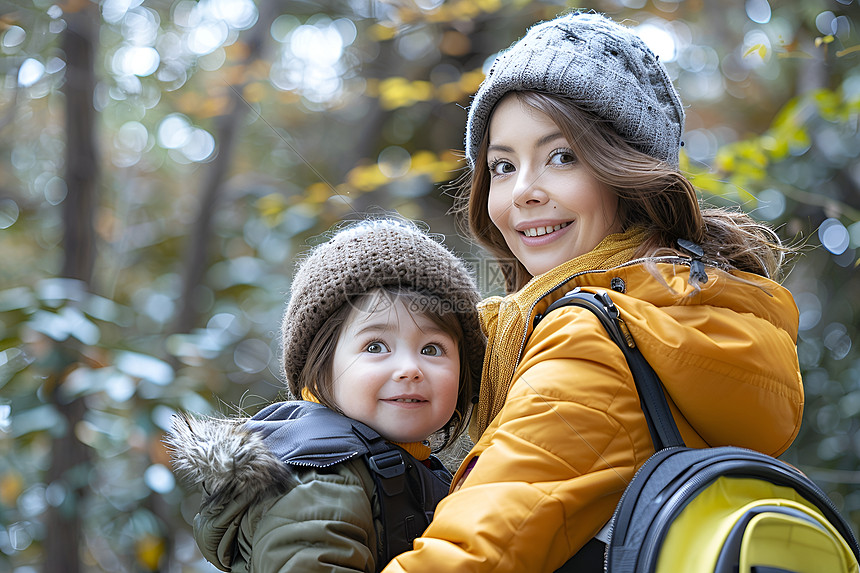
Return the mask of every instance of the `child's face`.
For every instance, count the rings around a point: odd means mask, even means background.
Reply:
[[[541,274],[565,262],[590,251],[607,235],[621,230],[617,216],[618,198],[590,173],[574,154],[569,143],[556,125],[548,116],[520,102],[514,95],[510,93],[497,105],[490,119],[488,157],[490,180],[488,207],[489,216],[501,233],[511,251],[533,276]]]
[[[450,418],[456,406],[459,384],[459,356],[457,342],[425,315],[410,312],[400,298],[391,299],[380,293],[370,297],[370,303],[353,309],[342,330],[335,349],[332,371],[333,378],[332,395],[335,402],[347,416],[367,424],[388,440],[400,442],[421,441],[442,427]]]

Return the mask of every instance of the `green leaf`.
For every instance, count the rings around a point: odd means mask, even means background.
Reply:
[[[31,288],[27,287],[19,287],[15,288],[0,291],[0,312],[6,312],[14,310],[31,309],[38,306],[38,302],[36,297]]]
[[[166,385],[173,381],[174,377],[174,372],[170,365],[160,359],[141,353],[129,351],[119,351],[116,355],[116,367],[121,371],[133,377],[144,379],[161,386]]]

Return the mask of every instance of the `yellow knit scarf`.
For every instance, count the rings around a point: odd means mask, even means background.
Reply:
[[[415,442],[405,443],[390,441],[394,444],[402,448],[415,458],[421,461],[426,460],[431,454],[432,450],[426,443],[420,442]],[[317,403],[320,403],[316,396],[306,387],[301,390],[301,398],[306,401]]]
[[[478,309],[482,327],[488,338],[478,402],[469,427],[470,436],[475,443],[504,405],[520,355],[520,343],[528,332],[531,311],[534,305],[549,289],[574,275],[583,271],[609,269],[632,260],[636,250],[648,236],[648,232],[641,228],[632,228],[625,232],[607,236],[591,251],[564,263],[531,280],[519,291],[505,297],[490,297],[479,303]]]

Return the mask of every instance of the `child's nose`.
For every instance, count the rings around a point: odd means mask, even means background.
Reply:
[[[395,379],[398,381],[419,381],[423,379],[423,373],[416,363],[410,363],[409,364],[405,364],[395,372]]]

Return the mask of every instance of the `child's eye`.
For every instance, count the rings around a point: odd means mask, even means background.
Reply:
[[[441,345],[437,344],[428,344],[421,349],[421,354],[428,356],[440,356],[444,354],[444,350]]]
[[[508,161],[499,159],[492,161],[489,165],[489,169],[492,175],[496,176],[509,174],[515,171],[513,164]]]
[[[572,150],[568,149],[559,149],[552,152],[549,159],[549,164],[556,165],[566,165],[574,163],[578,160]]]
[[[370,343],[365,347],[365,351],[369,353],[381,353],[389,351],[388,347],[381,341],[375,341]]]

